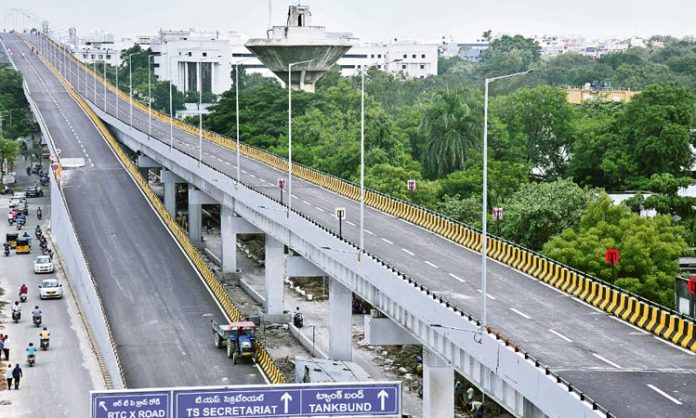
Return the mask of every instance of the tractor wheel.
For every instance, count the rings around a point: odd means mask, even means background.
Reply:
[[[228,358],[233,358],[234,351],[234,345],[232,342],[228,341],[227,346],[227,354]]]
[[[236,365],[237,363],[237,359],[238,353],[236,352],[234,352],[232,358],[233,365]]]
[[[222,339],[220,335],[216,333],[214,333],[214,341],[215,347],[219,349],[220,348],[222,347]]]

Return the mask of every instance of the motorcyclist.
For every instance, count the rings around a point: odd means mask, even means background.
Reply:
[[[28,287],[24,283],[20,286],[19,293],[20,299],[22,295],[28,295]]]
[[[15,303],[12,307],[12,311],[13,313],[17,312],[21,314],[22,307],[21,306],[19,303],[19,301],[15,301]]]
[[[22,237],[26,239],[28,241],[29,245],[30,246],[31,246],[32,238],[27,232],[24,232]]]
[[[10,246],[6,243],[4,243],[4,251],[5,255],[9,255],[10,250]]]
[[[42,212],[41,207],[38,207],[36,213],[37,219],[40,220],[42,219]]]
[[[32,318],[41,318],[42,314],[42,313],[41,309],[37,306],[36,305],[34,309],[32,312]]]
[[[43,327],[43,329],[40,333],[39,335],[40,337],[40,344],[43,348],[44,344],[44,340],[47,348],[48,345],[48,342],[50,337],[50,333],[47,328],[48,327]]]
[[[27,356],[27,361],[35,359],[37,351],[36,347],[30,342],[26,350]]]

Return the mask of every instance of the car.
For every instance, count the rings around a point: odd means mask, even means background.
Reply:
[[[38,256],[34,262],[34,272],[38,274],[41,273],[52,273],[54,270],[54,266],[50,257],[48,256],[42,255]]]
[[[44,193],[41,187],[34,186],[26,188],[25,194],[27,198],[34,197],[43,197]]]
[[[49,278],[43,280],[39,286],[40,292],[40,299],[58,298],[62,298],[63,294],[63,290],[62,286],[56,278]]]

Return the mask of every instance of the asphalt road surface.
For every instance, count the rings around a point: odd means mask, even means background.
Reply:
[[[129,388],[265,383],[258,368],[251,365],[233,365],[223,352],[214,348],[208,321],[212,318],[224,320],[222,311],[176,243],[87,116],[54,76],[15,34],[2,34],[6,47],[15,51],[15,62],[27,81],[31,94],[46,122],[57,147],[61,149],[61,158],[84,158],[84,167],[64,170],[62,185],[76,229],[102,297]],[[23,57],[18,56],[17,51],[25,53]]]
[[[696,416],[696,354],[678,348],[504,265],[490,261],[488,271],[488,322],[502,333],[616,415],[628,417],[646,417],[659,416],[682,417]],[[479,315],[480,295],[480,255],[412,224],[366,207],[365,216],[365,238],[367,251],[396,267],[465,311],[475,315]],[[354,242],[358,241],[357,217],[359,212],[358,203],[317,186],[294,178],[293,208],[329,228],[338,230],[338,223],[333,214],[336,207],[346,207],[348,220],[343,223],[343,237]],[[265,193],[276,193],[276,180],[285,174],[258,162],[242,157],[242,182]],[[204,162],[235,178],[236,153],[209,143],[203,143]],[[174,147],[198,159],[198,137],[175,130]],[[153,120],[153,138],[169,143],[169,124]],[[82,72],[81,93],[89,100],[93,99],[92,79]],[[148,132],[147,116],[134,108],[134,128]],[[128,102],[120,102],[118,118],[129,121]],[[107,98],[107,112],[115,114],[115,95],[108,93]],[[102,89],[97,88],[96,105],[104,107]]]
[[[46,197],[29,199],[30,210],[27,225],[20,233],[27,232],[32,236],[32,252],[28,254],[16,254],[13,250],[8,258],[3,255],[0,261],[0,287],[6,291],[1,300],[9,304],[2,308],[3,322],[0,332],[9,336],[11,365],[19,364],[23,369],[24,377],[20,382],[20,391],[3,392],[1,398],[9,401],[10,405],[0,405],[0,416],[7,418],[32,417],[40,418],[89,416],[89,390],[104,389],[104,381],[95,355],[89,342],[85,328],[75,302],[69,282],[57,262],[56,273],[39,275],[33,273],[33,262],[40,253],[33,234],[34,228],[39,224],[46,232],[50,214],[50,197]],[[31,310],[38,305],[43,312],[43,323],[51,333],[49,350],[39,352],[35,366],[31,368],[25,365],[26,358],[25,350],[30,341],[38,348],[40,328],[36,328],[32,323]],[[58,278],[63,285],[64,297],[58,300],[40,300],[38,286],[44,278]],[[29,289],[28,301],[22,304],[22,318],[17,324],[11,321],[10,307],[18,298],[18,289],[23,282]],[[3,243],[6,232],[18,232],[14,226],[9,226],[4,216],[0,228]],[[9,196],[1,196],[0,201],[0,213],[6,215],[8,211]],[[35,216],[38,205],[42,208],[43,218],[39,222]],[[18,171],[18,180],[26,180],[22,165]],[[35,174],[30,182],[39,178]]]

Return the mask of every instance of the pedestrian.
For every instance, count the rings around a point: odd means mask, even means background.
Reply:
[[[455,383],[454,389],[455,401],[455,405],[461,407],[463,403],[463,399],[464,393],[463,387],[460,380]]]
[[[31,166],[27,166],[26,170],[27,176],[31,176]]]
[[[11,391],[11,387],[13,378],[13,371],[11,363],[7,363],[6,373],[7,389]]]
[[[1,356],[1,355],[4,351],[4,339],[2,338],[0,338],[0,358]]]
[[[482,404],[478,406],[478,407],[475,414],[475,418],[483,418],[485,410],[483,409],[485,408],[483,404]]]
[[[467,390],[467,404],[471,405],[474,395],[474,391],[473,386],[470,386]]]
[[[8,337],[7,333],[4,337],[3,345],[3,352],[5,356],[5,360],[8,361],[9,361],[9,357],[10,349],[8,342]]]
[[[14,380],[14,384],[15,390],[19,389],[20,380],[23,376],[22,370],[19,364],[18,362],[12,372],[12,376]]]

